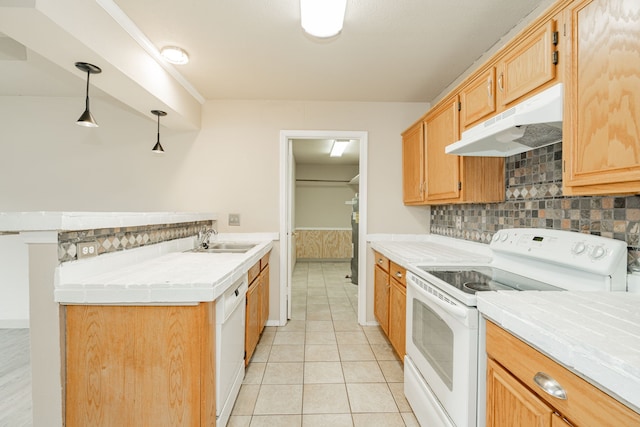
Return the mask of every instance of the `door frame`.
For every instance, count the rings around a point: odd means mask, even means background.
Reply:
[[[359,141],[359,207],[358,250],[359,257],[358,270],[358,322],[362,325],[366,324],[367,280],[366,272],[367,260],[366,242],[367,218],[367,173],[368,131],[331,131],[309,130],[280,130],[280,137],[280,275],[280,325],[285,325],[288,319],[288,306],[292,279],[290,267],[291,253],[289,229],[289,213],[292,208],[290,191],[293,187],[290,182],[296,178],[292,176],[291,151],[290,140],[310,139],[350,139]]]

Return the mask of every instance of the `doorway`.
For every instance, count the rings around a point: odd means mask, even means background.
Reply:
[[[280,172],[280,275],[281,279],[280,296],[280,324],[284,325],[291,316],[292,272],[295,261],[295,170],[296,166],[293,154],[294,141],[298,144],[312,143],[319,140],[349,140],[357,142],[359,149],[358,174],[359,215],[357,228],[357,244],[354,243],[354,249],[359,255],[357,274],[359,283],[358,290],[358,321],[361,325],[366,323],[366,248],[367,164],[367,132],[359,131],[288,131],[280,131],[280,155],[281,159]]]

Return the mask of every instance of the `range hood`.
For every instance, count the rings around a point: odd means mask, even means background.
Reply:
[[[563,83],[559,83],[507,110],[463,132],[461,140],[445,147],[445,153],[463,156],[505,157],[531,150],[558,142],[562,140],[563,92]]]

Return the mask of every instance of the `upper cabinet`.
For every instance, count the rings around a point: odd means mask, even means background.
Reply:
[[[512,103],[534,92],[547,83],[554,82],[557,76],[556,69],[559,59],[559,53],[556,47],[559,42],[559,35],[556,30],[557,23],[555,19],[549,19],[546,23],[534,28],[531,32],[515,40],[504,55],[497,62],[497,97],[500,108],[510,108]]]
[[[422,121],[419,121],[402,134],[403,188],[403,200],[405,204],[422,204],[424,201],[424,187],[425,183],[424,164],[424,134]]]
[[[470,203],[474,202],[481,203],[502,201],[504,197],[504,158],[464,157],[445,153],[445,146],[458,140],[460,135],[459,116],[460,104],[458,94],[444,100],[429,111],[425,117],[403,133],[403,175],[404,203],[410,205],[429,204]]]
[[[481,73],[467,85],[462,88],[460,92],[460,121],[461,131],[464,131],[476,124],[481,120],[486,118],[496,113],[496,74],[495,67],[491,66],[489,69]]]
[[[563,126],[563,191],[565,195],[610,194],[640,193],[640,54],[640,2],[636,0],[575,0],[566,10],[567,53],[563,57],[566,68],[565,97],[565,112]]]

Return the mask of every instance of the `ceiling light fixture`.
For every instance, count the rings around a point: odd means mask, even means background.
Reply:
[[[340,33],[343,27],[346,8],[346,0],[300,0],[301,18],[301,25],[305,32],[313,36],[320,38],[327,38],[332,37]]]
[[[91,74],[98,74],[102,72],[101,68],[92,64],[83,62],[76,62],[75,65],[77,68],[87,73],[86,94],[86,105],[84,113],[80,117],[76,123],[79,125],[87,127],[98,127],[98,125],[90,111],[89,90],[89,79]]]
[[[161,53],[162,57],[172,64],[183,65],[189,63],[189,57],[186,51],[178,47],[172,46],[169,46],[162,48]]]
[[[350,141],[351,140],[334,140],[334,142],[330,153],[330,157],[341,157]]]
[[[166,112],[159,110],[151,110],[151,113],[157,116],[157,141],[152,150],[153,152],[163,154],[164,150],[160,143],[160,134],[159,130],[160,124],[160,117],[162,116],[166,116],[167,114]]]

